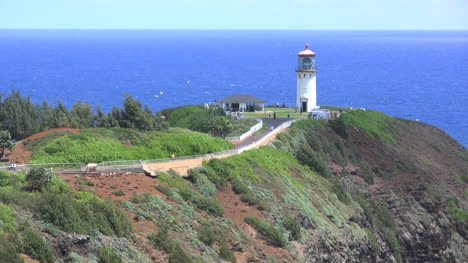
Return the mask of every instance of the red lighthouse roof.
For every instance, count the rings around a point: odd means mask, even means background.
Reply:
[[[315,56],[316,54],[316,53],[309,49],[309,44],[305,44],[305,49],[298,53],[298,56]]]

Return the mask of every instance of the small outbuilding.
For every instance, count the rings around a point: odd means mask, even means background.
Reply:
[[[251,95],[232,95],[216,101],[217,102],[222,104],[223,108],[224,109],[228,108],[232,111],[238,111],[243,112],[250,111],[254,111],[255,106],[256,104],[261,106],[262,112],[264,111],[264,106],[266,102],[266,101]]]

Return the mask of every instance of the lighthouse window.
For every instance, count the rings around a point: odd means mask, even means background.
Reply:
[[[309,77],[312,77],[312,74],[309,74]]]
[[[305,73],[303,77],[304,77],[305,79],[306,75]]]

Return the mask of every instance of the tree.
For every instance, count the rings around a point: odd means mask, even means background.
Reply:
[[[32,168],[26,176],[26,180],[28,183],[28,188],[31,190],[42,190],[43,187],[52,181],[52,176],[45,168],[39,167],[34,167],[36,168]]]
[[[9,149],[11,151],[14,149],[15,145],[12,140],[9,132],[5,130],[1,131],[0,132],[0,147],[1,153],[0,157],[2,157],[3,158],[5,153],[5,149]]]
[[[229,117],[221,116],[213,116],[215,117],[210,117],[205,121],[204,126],[205,129],[214,136],[225,137],[229,132],[232,128],[232,125],[231,120]]]

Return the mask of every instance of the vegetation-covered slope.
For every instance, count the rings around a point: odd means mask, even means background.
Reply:
[[[133,226],[122,232],[112,228],[123,224],[108,224],[108,211],[113,211],[110,202],[95,199],[93,194],[73,192],[57,180],[41,192],[30,193],[23,190],[24,180],[22,175],[5,174],[0,188],[1,222],[10,229],[16,220],[23,220],[40,236],[55,258],[70,261],[77,259],[97,260],[108,251],[115,253],[126,262],[216,262],[221,259],[230,262],[465,262],[467,257],[467,169],[468,157],[466,149],[441,131],[429,125],[390,117],[373,111],[349,111],[331,123],[313,120],[298,121],[286,132],[278,135],[277,140],[271,145],[226,158],[206,161],[201,167],[190,170],[186,179],[173,172],[161,173],[156,179],[140,174],[109,174],[88,178],[78,175],[60,175],[75,190],[91,192],[104,199],[109,198],[126,213]],[[32,256],[33,252],[25,249],[10,230],[3,230],[10,243],[0,247],[0,253],[9,253],[13,258],[17,250]],[[89,219],[76,219],[79,224],[57,210],[80,210],[87,207]],[[87,234],[86,239],[65,239],[69,230]],[[117,131],[110,131],[118,141],[129,140],[132,146],[134,139],[119,135]],[[29,208],[37,204],[35,200],[47,200],[44,210]],[[60,195],[62,190],[68,197],[57,196],[57,202],[45,198],[49,195]],[[41,211],[55,211],[45,217]],[[27,147],[44,147],[38,143]],[[126,222],[121,215],[118,222]]]
[[[103,129],[95,128],[93,129],[86,129],[77,134],[58,134],[52,133],[30,142],[26,142],[26,148],[33,151],[32,159],[32,163],[73,163],[78,162],[85,163],[120,160],[145,160],[165,158],[169,158],[173,154],[176,156],[185,156],[224,151],[228,149],[233,148],[232,144],[221,139],[203,134],[181,129],[171,129],[165,132],[141,132],[123,128]]]

